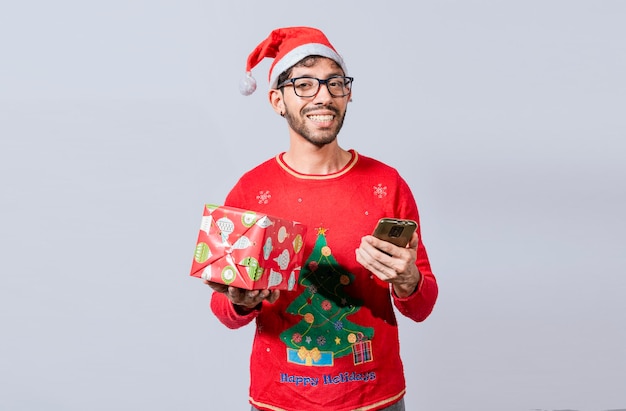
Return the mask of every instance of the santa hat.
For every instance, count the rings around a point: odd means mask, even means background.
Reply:
[[[256,47],[248,57],[246,69],[246,77],[240,81],[240,92],[244,95],[251,95],[256,89],[256,81],[252,75],[252,69],[266,57],[274,59],[269,72],[269,82],[270,88],[276,88],[279,75],[307,56],[317,55],[330,58],[340,65],[346,75],[347,73],[345,63],[326,37],[320,30],[309,27],[288,27],[273,30],[267,38]]]

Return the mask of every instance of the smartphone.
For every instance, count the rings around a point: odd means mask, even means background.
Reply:
[[[400,247],[406,247],[417,228],[417,223],[413,220],[390,218],[381,218],[379,221],[372,235],[380,239],[394,244]]]

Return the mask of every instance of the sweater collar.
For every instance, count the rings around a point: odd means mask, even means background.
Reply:
[[[295,177],[300,179],[315,180],[327,180],[337,178],[347,173],[355,166],[358,161],[359,155],[354,149],[350,149],[351,157],[347,164],[341,169],[336,172],[328,174],[304,174],[297,171],[292,168],[284,161],[284,157],[285,153],[281,153],[276,156],[276,160],[279,166],[288,173]]]

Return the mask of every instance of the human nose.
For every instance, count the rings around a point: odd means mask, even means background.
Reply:
[[[333,98],[328,87],[328,83],[327,81],[317,80],[319,81],[319,85],[318,90],[314,97],[314,100],[318,100],[323,101],[331,100]]]

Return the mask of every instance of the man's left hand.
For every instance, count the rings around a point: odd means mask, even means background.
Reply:
[[[406,248],[399,247],[391,243],[379,239],[370,235],[364,236],[358,249],[356,249],[356,260],[367,269],[383,281],[392,284],[395,294],[400,298],[406,298],[412,294],[416,289],[421,278],[421,275],[416,265],[416,258],[418,242],[418,234],[414,233],[409,244]]]

